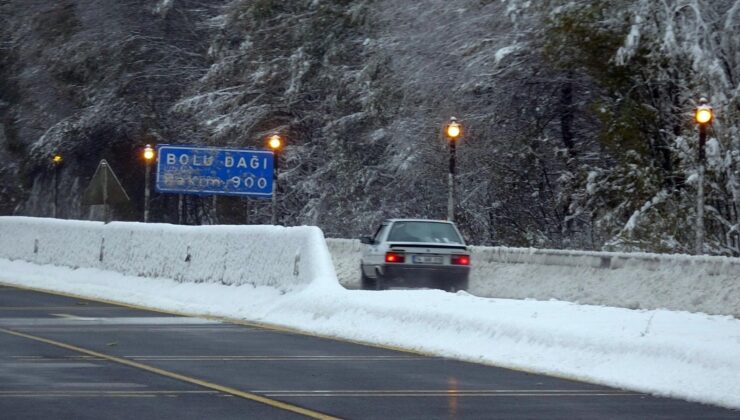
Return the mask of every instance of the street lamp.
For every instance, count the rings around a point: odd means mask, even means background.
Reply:
[[[53,212],[52,217],[57,219],[58,207],[58,173],[62,163],[62,155],[56,154],[52,157],[53,173],[53,185],[54,189]]]
[[[278,134],[274,134],[269,137],[267,144],[272,151],[274,156],[273,171],[273,180],[272,203],[272,225],[277,225],[277,203],[278,181],[279,151],[280,152],[283,146],[283,139]]]
[[[695,109],[695,121],[699,127],[698,164],[698,175],[696,223],[696,236],[695,253],[699,255],[703,254],[704,234],[704,183],[705,161],[706,157],[705,150],[707,126],[711,123],[714,117],[712,107],[708,105],[708,100],[702,96],[699,101],[700,105]]]
[[[151,164],[154,160],[156,156],[156,153],[153,147],[149,143],[144,147],[142,157],[143,155],[145,166],[145,184],[144,211],[144,223],[147,223],[149,219],[150,187],[150,178]]]
[[[454,200],[456,161],[456,144],[462,134],[462,127],[455,117],[451,117],[449,122],[445,128],[445,133],[448,139],[449,149],[450,154],[449,159],[448,188],[448,204],[447,219],[450,221],[454,221],[454,211],[455,207]]]

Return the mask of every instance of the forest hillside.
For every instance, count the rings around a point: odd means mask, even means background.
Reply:
[[[448,146],[442,129],[453,115],[463,124],[464,134],[457,147],[456,221],[472,244],[693,253],[697,223],[698,131],[692,115],[702,96],[708,97],[716,118],[707,131],[704,218],[706,229],[705,253],[740,256],[740,0],[436,0],[414,1],[368,0],[0,0],[0,214],[51,216],[56,176],[60,218],[97,218],[96,211],[80,201],[100,158],[108,160],[132,199],[131,206],[115,209],[118,220],[142,220],[144,172],[140,154],[143,144],[186,144],[263,148],[265,136],[279,131],[288,142],[280,162],[279,222],[286,225],[317,224],[331,237],[352,237],[369,233],[380,220],[390,217],[445,218],[447,209]],[[270,202],[231,197],[185,196],[181,206],[176,195],[154,194],[151,221],[188,224],[270,223]],[[57,153],[64,158],[56,170],[50,159]]]

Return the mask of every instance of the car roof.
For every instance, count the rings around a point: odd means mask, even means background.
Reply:
[[[386,219],[385,222],[389,222],[393,223],[398,222],[431,222],[440,223],[455,224],[452,222],[447,220],[425,219],[403,219],[395,218],[393,219]]]

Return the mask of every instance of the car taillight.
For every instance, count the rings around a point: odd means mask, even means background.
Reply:
[[[405,255],[400,253],[392,252],[387,252],[385,256],[385,262],[392,263],[404,263],[405,261]]]
[[[469,265],[470,263],[470,257],[467,255],[453,255],[451,258],[451,264],[456,265]]]

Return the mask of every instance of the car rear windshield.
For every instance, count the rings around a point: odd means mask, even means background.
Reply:
[[[393,242],[415,242],[438,243],[449,243],[462,244],[463,242],[451,223],[432,222],[409,221],[407,222],[395,222],[388,237],[388,241]]]

